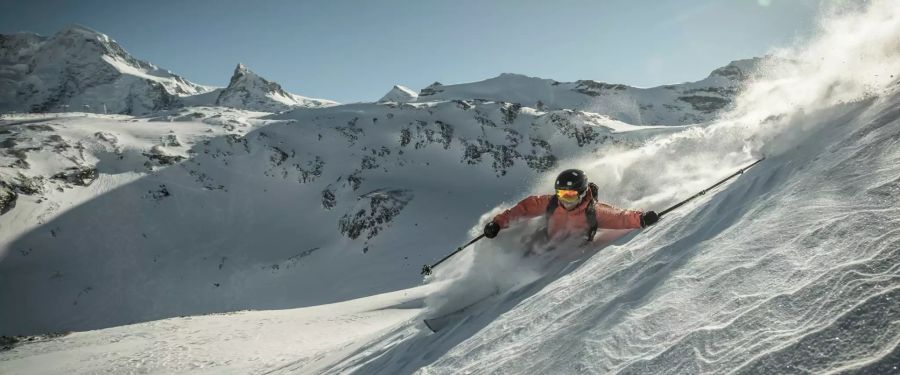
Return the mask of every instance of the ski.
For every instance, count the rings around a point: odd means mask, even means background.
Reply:
[[[463,307],[442,315],[436,317],[423,319],[423,321],[428,328],[433,332],[437,332],[451,324],[462,320],[475,310],[477,306],[494,297],[498,296],[498,294],[491,294]]]

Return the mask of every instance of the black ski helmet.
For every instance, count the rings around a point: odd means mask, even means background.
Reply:
[[[568,169],[559,174],[555,182],[555,189],[575,190],[582,194],[588,187],[588,180],[586,175],[582,170],[574,169]]]

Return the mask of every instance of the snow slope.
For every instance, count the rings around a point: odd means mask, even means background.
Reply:
[[[222,314],[175,318],[112,328],[105,330],[39,337],[22,343],[13,343],[14,347],[0,357],[0,373],[12,374],[131,372],[156,373],[262,373],[276,371],[314,372],[355,350],[372,337],[415,316],[418,311],[415,307],[429,288],[425,286],[333,304],[297,309],[265,311],[244,311]]]
[[[822,35],[805,46],[781,51],[711,123],[680,127],[638,127],[601,114],[570,109],[550,110],[475,97],[430,101],[425,94],[413,103],[368,103],[291,111],[261,118],[255,113],[223,121],[216,107],[178,111],[147,118],[122,118],[151,135],[133,146],[144,159],[125,157],[101,167],[99,145],[86,147],[82,158],[55,147],[45,124],[56,130],[88,126],[75,120],[6,118],[7,155],[16,171],[41,175],[42,157],[98,166],[100,182],[125,169],[137,175],[100,195],[63,184],[84,181],[82,173],[46,182],[63,194],[23,194],[22,181],[15,180],[19,203],[0,218],[0,232],[34,216],[21,210],[85,192],[86,199],[12,234],[0,265],[0,329],[4,334],[97,328],[169,316],[253,308],[313,306],[402,289],[418,283],[417,270],[475,234],[490,215],[530,193],[544,192],[558,170],[574,165],[584,168],[600,186],[601,197],[620,206],[663,209],[765,154],[767,160],[719,190],[670,214],[655,227],[626,235],[597,253],[559,250],[561,259],[541,274],[533,261],[515,261],[527,223],[478,244],[441,266],[429,282],[427,298],[392,299],[407,309],[360,320],[374,330],[347,324],[348,339],[298,347],[294,362],[279,348],[268,349],[258,365],[244,355],[230,364],[207,343],[224,321],[202,318],[199,325],[176,319],[43,339],[0,352],[0,369],[22,372],[118,370],[123,357],[134,361],[135,371],[172,372],[206,361],[213,372],[356,373],[895,373],[900,359],[898,227],[900,196],[898,85],[900,18],[894,2],[876,0],[823,22]],[[433,335],[418,320],[465,295],[515,288],[459,324]],[[198,349],[195,356],[154,357],[154,349],[130,356],[127,344],[105,344],[123,337],[135,340],[169,329],[196,331],[163,343]],[[317,315],[310,308],[293,311],[241,314],[228,321],[238,334],[257,324],[288,328]],[[219,133],[185,148],[168,145],[162,134],[200,129],[218,116]],[[377,306],[397,306],[376,297],[329,308],[338,320]],[[307,337],[298,329],[270,335],[287,343]],[[157,164],[181,153],[190,157],[166,168]],[[70,356],[77,358],[57,369],[50,359]]]

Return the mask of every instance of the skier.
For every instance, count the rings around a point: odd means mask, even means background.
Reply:
[[[556,195],[544,195],[527,197],[511,208],[497,215],[484,228],[484,235],[488,238],[495,238],[501,229],[508,228],[513,221],[543,216],[546,218],[546,229],[536,233],[542,237],[538,242],[547,243],[557,243],[577,235],[583,236],[583,244],[591,243],[598,228],[609,229],[635,229],[647,227],[657,222],[659,217],[655,211],[622,210],[596,200],[598,187],[590,182],[583,171],[576,169],[570,169],[562,172],[555,181]]]

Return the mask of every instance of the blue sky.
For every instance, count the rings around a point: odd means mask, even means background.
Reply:
[[[437,80],[445,84],[477,81],[508,72],[566,81],[589,79],[646,87],[701,79],[714,69],[736,59],[763,55],[773,47],[789,45],[813,32],[819,0],[744,0],[576,1],[436,1],[420,0],[356,1],[218,0],[162,1],[40,0],[18,1],[1,0],[0,5],[0,33],[30,31],[49,36],[69,24],[77,23],[108,34],[136,57],[172,71],[200,84],[225,86],[238,61],[296,94],[348,102],[377,100],[396,83],[418,90]]]

